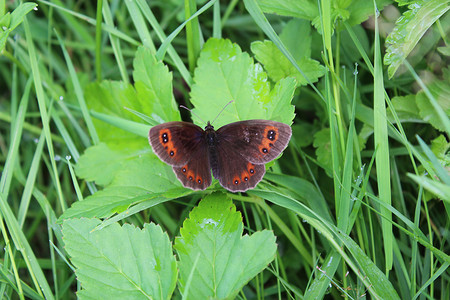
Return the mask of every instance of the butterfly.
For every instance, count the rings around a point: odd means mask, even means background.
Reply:
[[[169,122],[152,127],[149,132],[149,142],[155,154],[164,162],[172,166],[175,174],[183,186],[195,190],[204,190],[212,183],[211,170],[213,175],[224,188],[232,192],[244,192],[256,186],[262,179],[265,173],[265,164],[275,159],[287,146],[291,137],[292,131],[290,126],[279,122],[264,120],[247,120],[227,124],[216,131],[209,121],[204,130],[195,124],[187,122]]]

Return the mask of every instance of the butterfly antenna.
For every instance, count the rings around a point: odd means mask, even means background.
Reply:
[[[234,102],[234,100],[232,100],[228,102],[222,109],[216,117],[211,123],[211,124],[214,123],[214,122],[220,115],[225,109],[227,106]]]
[[[206,122],[195,113],[190,109],[183,105],[180,105],[180,107],[185,109],[192,113],[194,115],[204,123],[206,124]]]

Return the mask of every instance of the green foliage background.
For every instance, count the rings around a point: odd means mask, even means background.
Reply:
[[[426,299],[450,299],[449,263],[450,165],[450,77],[449,64],[450,0],[410,1],[284,1],[280,0],[204,1],[134,1],[42,1],[34,2],[0,1],[0,263],[0,297],[8,299],[100,298],[155,299],[319,299],[323,298]],[[229,193],[215,181],[206,191],[194,192],[181,186],[171,169],[153,154],[146,138],[151,126],[167,121],[190,120],[203,127],[205,121],[212,121],[230,100],[234,100],[213,123],[216,128],[234,121],[259,118],[279,121],[291,125],[294,132],[289,146],[279,159],[269,164],[263,181],[254,189],[242,194]],[[179,108],[180,103],[190,108],[193,114]]]

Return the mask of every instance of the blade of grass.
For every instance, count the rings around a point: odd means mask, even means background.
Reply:
[[[77,200],[81,202],[84,198],[81,191],[74,171],[71,163],[70,162],[71,157],[70,156],[66,156],[66,160],[69,170],[70,174],[73,184],[77,196]]]
[[[5,221],[8,228],[8,232],[12,239],[15,247],[21,252],[22,256],[27,267],[35,287],[40,294],[47,299],[54,299],[51,289],[35,255],[16,219],[13,212],[8,204],[2,194],[0,194],[0,209]]]
[[[419,176],[412,174],[406,174],[418,184],[422,186],[427,190],[436,195],[447,203],[446,208],[450,203],[450,187],[449,185],[440,183],[425,176]],[[447,216],[449,216],[449,213],[447,209]]]
[[[148,48],[150,49],[152,54],[156,53],[156,48],[153,42],[153,40],[149,31],[146,25],[143,17],[135,1],[125,1],[128,10],[137,32],[143,45]]]
[[[176,28],[163,42],[156,54],[157,59],[163,59],[168,47],[173,40],[181,31],[186,25],[187,24],[211,7],[217,0],[212,0],[208,2],[196,12],[189,18]]]
[[[375,29],[374,40],[375,40],[374,51],[374,134],[376,154],[375,161],[379,197],[381,202],[391,205],[391,199],[389,151],[389,144],[387,128],[386,103],[385,105],[384,90],[383,75],[379,31],[377,18],[379,14],[374,0],[375,23]],[[393,260],[393,237],[391,221],[393,216],[388,209],[381,208],[382,220],[382,228],[383,242],[385,254],[385,271],[387,275],[392,268]]]
[[[25,115],[28,104],[29,96],[32,83],[33,83],[31,76],[28,81],[18,110],[18,114],[13,125],[13,129],[12,143],[6,161],[4,171],[2,173],[0,189],[0,210],[5,220],[11,236],[17,249],[21,252],[28,267],[34,283],[39,293],[43,296],[39,285],[42,284],[42,292],[51,298],[51,291],[40,267],[21,229],[23,224],[15,219],[14,215],[8,204],[4,200],[8,194],[10,182],[13,174],[13,170],[18,153],[18,147],[20,143]],[[23,293],[20,278],[16,276],[16,281],[18,285],[20,299],[23,299]],[[1,217],[2,232],[7,242],[6,227],[3,226],[3,220]],[[14,273],[18,274],[15,265],[14,259],[11,260],[13,265]],[[11,250],[8,242],[7,244],[10,257],[13,258]],[[44,130],[42,133],[42,147],[43,143]],[[20,213],[23,209],[19,211],[19,218]]]
[[[121,76],[122,81],[126,84],[129,84],[129,79],[126,68],[121,46],[120,45],[120,40],[113,34],[109,33],[109,37],[110,41],[118,66]],[[103,9],[102,9],[105,22],[108,26],[115,27],[114,23],[108,2],[108,1],[103,1]]]
[[[55,157],[51,134],[50,127],[50,122],[46,106],[46,99],[43,88],[41,79],[41,75],[39,69],[37,59],[37,54],[35,49],[33,40],[30,28],[26,16],[23,23],[25,30],[25,34],[27,42],[30,62],[31,66],[36,94],[44,132],[45,136],[53,173],[59,202],[62,210],[64,211],[66,208],[59,178],[59,174],[56,166]]]
[[[28,104],[32,82],[32,77],[30,77],[27,82],[21,99],[16,117],[13,119],[12,128],[12,132],[11,141],[9,149],[0,181],[0,192],[6,197],[9,193],[10,184],[13,176],[13,172],[19,152],[18,151],[22,136],[23,126],[28,105]]]
[[[102,53],[102,16],[103,0],[97,0],[96,23],[96,34],[95,39],[96,43],[95,52],[95,66],[97,81],[101,81],[102,77],[102,59],[101,61]]]
[[[333,248],[345,261],[363,283],[368,290],[375,299],[399,299],[398,295],[390,282],[387,278],[351,238],[332,224],[326,221],[300,202],[285,195],[274,192],[255,189],[248,193],[267,200],[275,204],[293,211],[306,221],[324,236]],[[343,244],[352,255],[353,259],[349,257],[342,247]]]
[[[167,38],[164,32],[148,5],[144,0],[136,0],[139,7],[149,23],[150,23],[153,29],[156,33],[161,42],[164,42]],[[189,87],[193,85],[193,80],[191,75],[184,64],[184,63],[178,54],[173,46],[168,42],[167,51],[170,57],[186,83]],[[159,48],[161,49],[162,44]]]
[[[55,8],[60,12],[66,13],[76,17],[79,19],[84,21],[90,24],[95,26],[96,24],[96,20],[85,15],[78,13],[55,4],[44,0],[39,0],[37,1],[47,5]],[[125,41],[126,41],[135,46],[139,46],[141,44],[126,34],[118,30],[117,29],[106,24],[103,24],[102,26],[104,30],[112,34]],[[91,37],[91,43],[88,44],[90,45],[95,45]],[[76,22],[75,22],[75,24],[80,24]],[[82,37],[81,40],[85,40]],[[90,38],[90,33],[88,35]],[[77,32],[76,29],[75,32]],[[91,48],[94,49],[94,47]],[[77,27],[72,27],[75,28]]]
[[[222,28],[221,18],[220,11],[221,8],[220,3],[218,0],[214,5],[213,10],[213,37],[218,39],[222,38],[221,30]]]
[[[32,193],[39,168],[40,159],[42,155],[45,138],[43,132],[40,137],[35,150],[33,158],[27,178],[27,180],[23,192],[21,199],[17,217],[19,225],[22,229],[24,224],[25,220],[31,200]]]
[[[69,54],[68,53],[61,38],[56,30],[54,30],[60,44],[70,75],[78,103],[80,107],[83,117],[89,132],[91,138],[94,145],[96,145],[100,142],[95,127],[89,114],[88,108],[86,103],[81,85],[79,81],[73,64]]]
[[[193,74],[196,66],[196,62],[200,52],[201,48],[201,43],[199,25],[198,18],[194,18],[190,20],[192,21],[186,23],[186,36],[188,56],[189,69],[192,75]],[[197,5],[195,0],[185,0],[185,19],[187,20],[192,17],[192,16],[197,9]]]
[[[6,199],[9,193],[10,186],[19,153],[19,146],[22,138],[23,126],[28,105],[31,87],[32,85],[32,77],[30,77],[27,82],[15,118],[12,120],[11,141],[0,181],[0,194]],[[2,216],[6,213],[0,210],[1,214],[0,215],[1,230],[7,246],[6,248],[11,260],[10,260],[17,285],[19,295],[21,299],[24,299],[21,282],[15,261],[13,252],[10,245],[8,236]],[[7,206],[6,202],[1,206]],[[7,221],[7,225],[9,229],[9,225]]]

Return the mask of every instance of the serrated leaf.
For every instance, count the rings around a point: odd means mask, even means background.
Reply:
[[[126,110],[125,107],[138,111],[146,115],[151,115],[152,112],[150,102],[146,99],[146,95],[138,94],[131,84],[125,84],[124,82],[110,81],[105,80],[100,83],[97,82],[87,85],[85,89],[85,97],[89,108],[97,113],[102,113],[112,117],[117,117],[117,123],[119,123],[119,118],[139,123],[143,123],[142,119]],[[139,138],[128,131],[121,129],[119,124],[114,123],[114,118],[110,118],[113,122],[109,123],[97,118],[92,118],[99,137],[102,142],[111,143],[115,145],[120,144],[125,144],[129,141]]]
[[[172,252],[171,244],[167,235],[160,227],[154,224],[145,224],[142,230],[126,223],[121,227],[116,223],[99,230],[94,230],[101,222],[95,219],[73,219],[64,221],[62,229],[66,250],[70,256],[73,264],[76,268],[76,274],[82,289],[78,294],[79,299],[141,299],[145,298],[160,299],[170,299],[175,288],[177,275],[176,262]]]
[[[162,61],[157,61],[155,57],[147,47],[139,47],[136,53],[136,57],[133,63],[134,69],[133,74],[133,78],[135,82],[135,88],[140,99],[145,99],[146,103],[148,106],[152,117],[159,123],[171,121],[177,121],[181,120],[178,108],[173,95],[172,81],[173,77],[167,66]]]
[[[134,198],[148,194],[156,194],[181,187],[181,183],[177,179],[170,166],[164,163],[155,155],[151,151],[150,146],[147,145],[147,139],[135,141],[134,145],[130,143],[127,145],[118,145],[115,150],[113,146],[102,143],[98,145],[90,147],[81,157],[76,167],[76,171],[78,176],[88,181],[94,181],[98,184],[107,186],[104,190],[99,191],[85,199],[85,201],[77,202],[62,215],[60,219],[85,216],[94,217],[108,217],[115,213],[120,212],[126,209],[135,202]]]
[[[450,56],[450,45],[446,45],[448,46],[438,47],[437,49],[440,53],[446,56]]]
[[[316,82],[319,78],[325,74],[325,68],[317,61],[310,58],[311,54],[311,28],[310,23],[302,20],[294,19],[287,23],[280,36],[283,43],[295,59],[298,65],[311,82]],[[290,76],[294,77],[299,85],[305,85],[309,82],[303,76],[282,53],[272,41],[265,41],[263,42],[255,42],[251,44],[251,48],[256,58],[264,67],[273,81],[277,81],[283,78]],[[302,35],[301,39],[297,38]]]
[[[179,256],[180,280],[180,290],[187,299],[206,299],[210,298],[221,299],[235,297],[245,284],[260,272],[274,259],[276,251],[275,237],[271,231],[256,232],[251,236],[246,235],[242,236],[243,230],[242,216],[236,209],[231,200],[219,193],[208,196],[200,202],[198,207],[194,208],[180,230],[181,237],[176,238],[174,246]],[[193,274],[188,291],[185,290],[187,281],[192,271]]]
[[[295,116],[295,109],[293,105],[291,105],[291,99],[293,98],[296,85],[296,81],[292,78],[285,78],[278,81],[270,93],[270,97],[271,101],[266,105],[267,111],[267,118],[271,120],[282,122],[288,120],[293,120]]]
[[[135,89],[132,85],[113,81],[105,81],[88,85],[84,91],[89,108],[93,110],[97,118],[94,123],[102,143],[88,148],[80,158],[76,167],[76,172],[79,177],[106,187],[102,192],[98,192],[66,211],[63,217],[79,216],[84,208],[87,215],[102,217],[110,216],[116,212],[121,212],[135,202],[134,198],[150,193],[157,193],[182,186],[174,175],[171,167],[161,162],[152,152],[147,139],[129,132],[141,133],[142,129],[142,118],[132,113],[124,107],[152,117],[155,123],[162,122],[164,117],[179,121],[180,117],[172,95],[172,77],[166,66],[154,59],[147,50],[142,47],[136,53],[134,78],[136,82]],[[124,120],[135,125],[136,130],[125,130],[118,128]]]
[[[230,100],[235,100],[220,115],[213,125],[217,128],[229,123],[241,120],[254,119],[270,119],[271,114],[268,110],[274,100],[290,106],[291,99],[272,99],[277,93],[271,94],[267,76],[259,64],[255,64],[250,56],[241,50],[238,45],[232,43],[228,40],[211,38],[205,43],[198,61],[198,66],[195,71],[194,83],[191,93],[191,102],[196,108],[192,111],[205,121],[214,119]],[[288,80],[279,83],[281,90],[294,89]],[[285,115],[280,121],[287,124],[291,124],[293,115]],[[195,121],[203,126],[205,125],[194,116]],[[286,96],[292,94],[287,91]],[[286,111],[291,108],[282,108]]]
[[[304,57],[311,57],[312,36],[311,31],[311,27],[310,22],[304,20],[298,19],[289,20],[283,28],[280,34],[280,39],[296,60],[299,60]]]
[[[446,168],[450,166],[450,154],[449,152],[450,148],[450,144],[446,139],[444,135],[439,135],[439,136],[431,141],[431,150],[439,161],[441,162],[442,166]]]
[[[318,6],[318,2],[313,0],[296,1],[274,0],[256,0],[263,12],[309,20],[313,22],[315,27],[320,31],[321,25],[320,17]],[[347,0],[342,0],[340,1],[332,1],[331,19],[333,24],[338,19],[346,20],[347,23],[351,26],[359,24],[366,20],[369,16],[373,14],[373,1]],[[376,0],[377,7],[380,10],[391,1],[388,0]]]
[[[449,0],[436,0],[420,3],[417,2],[408,6],[409,10],[407,11],[398,19],[394,28],[387,38],[386,43],[388,45],[384,59],[384,64],[389,65],[388,70],[389,79],[393,77],[396,71],[416,45],[428,29],[445,13],[450,9]]]
[[[162,203],[181,197],[188,195],[191,191],[187,189],[180,187],[169,189],[159,193],[149,193],[148,190],[137,187],[123,186],[110,186],[88,197],[83,201],[76,202],[58,218],[58,223],[62,223],[65,219],[85,217],[92,218],[108,218],[116,214],[126,214],[117,218],[121,219],[130,215],[128,213],[135,213]],[[144,204],[136,208],[137,205],[145,202]]]
[[[391,102],[399,119],[402,121],[417,121],[419,118],[419,110],[416,104],[416,95],[408,95],[406,96],[398,96],[391,98]],[[390,107],[387,107],[387,115],[390,121],[393,122],[395,121]]]
[[[276,14],[284,16],[289,16],[298,18],[303,19],[312,20],[318,13],[317,2],[313,0],[299,1],[272,0],[257,0],[258,5],[260,6],[263,12],[268,13]]]
[[[78,176],[79,177],[88,181],[93,181],[97,184],[104,186],[111,182],[115,174],[121,167],[123,161],[126,157],[130,157],[123,151],[115,151],[109,147],[104,142],[97,145],[89,147],[80,158],[75,169]]]
[[[260,41],[251,43],[251,49],[258,61],[264,66],[272,80],[276,81],[289,76],[293,76],[300,85],[306,85],[308,82],[280,51],[273,42],[269,41],[259,42]],[[300,68],[305,74],[311,82],[316,82],[318,78],[324,75],[325,69],[318,61],[305,57],[304,57],[297,61]]]
[[[416,102],[419,109],[419,113],[423,120],[431,124],[432,126],[441,131],[445,131],[445,127],[442,122],[438,114],[428,98],[424,92],[420,91],[416,96]],[[447,116],[450,117],[450,86],[448,83],[448,77],[442,81],[435,81],[428,85],[428,88],[430,92],[434,97],[439,105]]]

